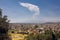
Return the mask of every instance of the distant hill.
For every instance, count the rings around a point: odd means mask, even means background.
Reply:
[[[60,24],[60,22],[47,22],[45,23],[41,23],[44,24]]]
[[[47,22],[43,23],[10,23],[10,25],[29,25],[27,24],[31,25],[35,25],[46,24],[60,24],[60,22]]]

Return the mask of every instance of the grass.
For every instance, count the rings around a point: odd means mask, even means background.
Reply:
[[[8,34],[12,40],[24,40],[25,37],[29,35],[26,34],[17,34],[17,31],[16,30],[9,30]],[[13,33],[11,32],[13,31]]]

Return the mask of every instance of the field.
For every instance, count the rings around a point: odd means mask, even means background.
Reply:
[[[28,36],[27,34],[17,33],[17,31],[14,31],[12,30],[8,32],[8,34],[12,40],[24,40],[25,37]]]

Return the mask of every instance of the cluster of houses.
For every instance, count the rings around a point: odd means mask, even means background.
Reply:
[[[60,31],[60,24],[58,23],[50,23],[46,24],[48,23],[42,24],[23,24],[15,23],[11,23],[10,25],[10,29],[15,29],[19,31],[23,31],[31,33],[44,33],[46,31],[44,30],[49,30],[50,27],[53,31]]]

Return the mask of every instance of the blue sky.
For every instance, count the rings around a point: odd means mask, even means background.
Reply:
[[[37,23],[50,22],[60,22],[60,0],[0,0],[0,9],[1,7],[3,11],[3,15],[7,15],[9,20],[10,20],[11,23],[17,23],[15,22],[20,23]]]

